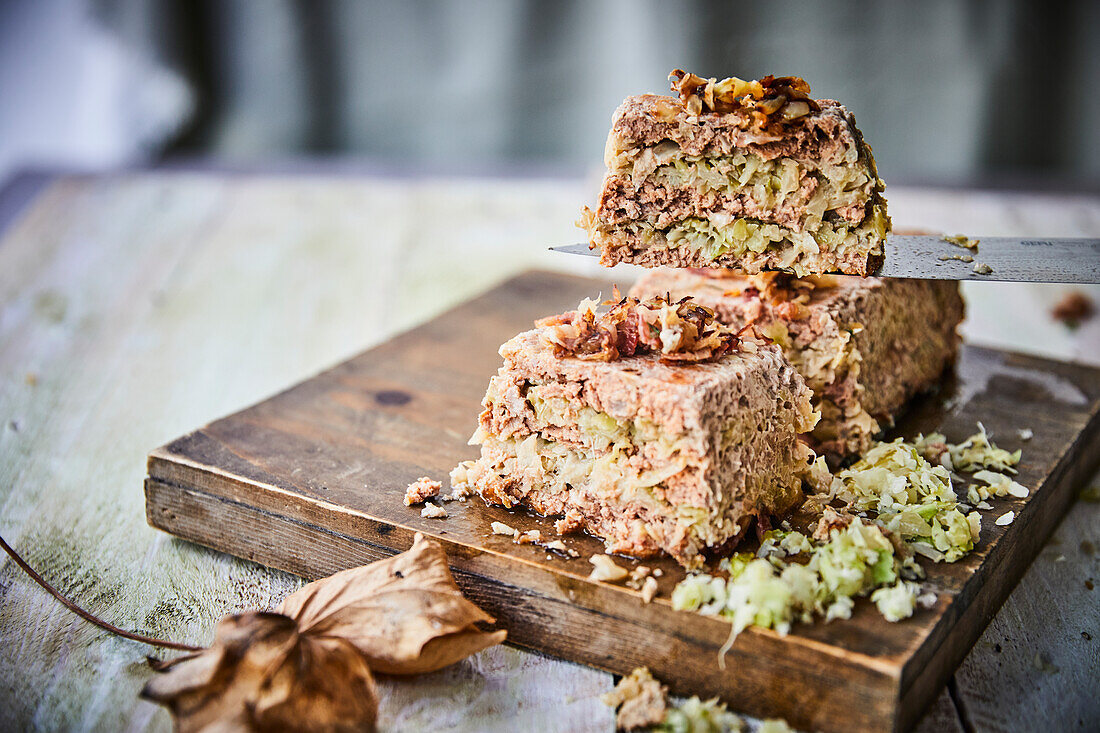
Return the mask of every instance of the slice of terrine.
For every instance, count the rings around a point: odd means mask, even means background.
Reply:
[[[717,318],[735,329],[754,322],[761,332],[774,339],[814,392],[813,404],[822,416],[812,434],[815,448],[835,459],[863,453],[881,430],[889,426],[913,396],[934,386],[955,358],[960,340],[956,330],[965,312],[957,282],[830,276],[794,277],[777,273],[750,277],[710,270],[678,270],[663,268],[645,272],[630,292],[641,299],[657,294],[680,298],[688,296],[714,311]]]
[[[542,514],[559,516],[559,532],[583,530],[605,539],[608,551],[645,557],[664,550],[686,566],[697,564],[706,549],[733,545],[756,518],[767,519],[790,508],[802,494],[802,477],[815,456],[798,437],[812,429],[817,418],[808,388],[777,347],[764,339],[731,330],[714,320],[713,313],[690,302],[668,302],[656,297],[642,302],[624,298],[598,313],[594,301],[585,301],[578,310],[538,322],[536,329],[519,334],[499,349],[505,363],[489,383],[473,444],[481,444],[481,458],[458,467],[451,477],[456,488],[470,488],[488,502],[508,507],[522,506]]]
[[[628,97],[615,112],[605,151],[607,171],[596,209],[585,209],[580,221],[605,266],[622,262],[651,266],[730,268],[752,274],[770,269],[802,274],[834,272],[865,275],[878,269],[890,224],[874,160],[850,112],[836,101],[810,99],[808,86],[802,79],[769,77],[756,81],[704,79],[678,70],[669,75],[676,97],[645,95]]]

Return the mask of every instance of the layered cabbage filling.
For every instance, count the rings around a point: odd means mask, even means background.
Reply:
[[[813,393],[812,404],[821,414],[821,419],[810,434],[822,445],[840,442],[861,450],[880,429],[880,424],[864,407],[859,397],[864,389],[858,384],[862,366],[862,356],[856,345],[855,336],[861,326],[853,325],[841,330],[835,338],[819,337],[804,346],[795,343],[785,322],[781,320],[774,320],[760,327],[761,332],[773,340],[782,348],[787,359],[804,378]],[[851,384],[849,395],[842,387]]]
[[[855,227],[842,220],[821,222],[816,228],[799,231],[781,225],[745,218],[714,217],[707,219],[690,217],[662,230],[642,222],[634,222],[615,229],[629,234],[648,250],[674,249],[690,253],[697,262],[720,264],[722,260],[733,260],[749,253],[758,254],[775,253],[778,267],[790,269],[800,275],[810,274],[809,270],[801,271],[797,264],[801,258],[831,253],[841,256],[851,253],[879,253],[889,225],[884,205],[875,204],[870,215]]]
[[[580,449],[534,434],[523,437],[484,436],[480,464],[491,463],[490,476],[506,476],[518,485],[518,501],[525,501],[538,511],[558,515],[570,507],[585,506],[592,522],[588,527],[613,542],[621,538],[605,536],[611,531],[607,526],[619,521],[635,522],[634,530],[645,533],[652,545],[689,558],[704,547],[719,544],[739,533],[738,514],[727,511],[724,493],[705,495],[718,503],[708,506],[670,501],[670,481],[699,481],[701,468],[682,457],[673,458],[656,468],[641,470],[629,453],[614,445],[608,452]],[[475,471],[474,487],[484,495],[480,482]]]
[[[698,192],[707,201],[718,203],[735,199],[741,201],[746,212],[789,226],[796,231],[812,229],[828,218],[842,218],[856,225],[863,219],[867,204],[873,198],[879,180],[867,164],[859,165],[854,149],[849,151],[855,159],[837,164],[824,163],[812,165],[789,158],[766,160],[755,154],[739,151],[727,156],[703,157],[699,156],[677,157],[658,156],[647,149],[632,160],[626,158],[611,173],[626,176],[636,191],[647,183],[672,190],[690,189]],[[601,219],[608,224],[607,212],[601,212]],[[648,218],[649,223],[656,224],[655,215]],[[784,213],[776,216],[765,216],[769,212]]]
[[[675,143],[667,141],[640,150],[614,151],[608,158],[608,176],[599,212],[586,211],[581,223],[600,247],[628,246],[636,250],[675,250],[666,261],[701,266],[734,266],[741,258],[769,254],[768,266],[807,274],[806,260],[814,270],[829,266],[833,259],[879,254],[891,224],[880,192],[883,187],[869,153],[852,146],[824,162],[785,157],[766,159],[755,153],[736,149],[730,154],[685,157]]]
[[[696,429],[673,432],[646,418],[621,419],[594,408],[577,397],[566,397],[580,387],[572,383],[534,383],[498,375],[490,382],[481,423],[471,442],[482,446],[481,457],[470,471],[470,485],[489,502],[512,506],[523,503],[544,514],[563,514],[571,509],[583,512],[588,530],[604,537],[615,551],[664,549],[683,561],[742,532],[752,514],[784,508],[799,490],[809,451],[794,439],[793,430],[810,427],[816,418],[808,406],[784,388],[776,398],[791,402],[794,411],[761,412],[740,408],[711,420],[705,437]],[[742,470],[743,461],[762,467],[758,470]],[[789,431],[788,440],[778,437]]]

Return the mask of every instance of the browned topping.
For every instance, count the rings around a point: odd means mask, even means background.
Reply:
[[[426,500],[437,496],[442,488],[441,482],[432,480],[427,477],[421,477],[407,487],[404,497],[404,502],[406,506],[411,506],[425,502]]]
[[[656,353],[663,363],[692,363],[716,360],[726,354],[739,349],[744,329],[738,332],[716,320],[714,312],[687,297],[675,302],[666,297],[654,297],[644,302],[632,297],[621,297],[616,287],[612,300],[599,304],[611,307],[603,313],[597,313],[595,301],[586,300],[574,311],[536,321],[536,326],[545,329],[544,337],[554,348],[556,356],[571,356],[588,360],[611,361],[631,356]]]
[[[1056,320],[1061,321],[1072,329],[1095,314],[1095,305],[1091,298],[1081,291],[1074,290],[1067,293],[1054,307],[1051,312],[1051,316]]]
[[[679,95],[681,105],[691,114],[696,116],[704,113],[725,114],[741,112],[749,123],[761,129],[788,122],[820,109],[819,105],[809,97],[810,87],[803,79],[796,77],[775,77],[770,75],[759,80],[748,81],[733,77],[719,81],[714,78],[706,79],[676,68],[669,76],[672,91]]]

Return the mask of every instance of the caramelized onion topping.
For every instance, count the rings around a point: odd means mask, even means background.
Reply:
[[[583,301],[577,310],[538,320],[535,325],[543,330],[543,338],[554,347],[555,356],[569,356],[589,360],[610,361],[637,355],[658,354],[662,363],[695,363],[716,360],[728,353],[741,350],[742,342],[751,338],[764,344],[770,341],[764,336],[746,333],[750,328],[735,331],[716,320],[713,311],[687,298],[672,302],[670,297],[654,297],[644,302],[632,297],[622,297],[616,287],[612,299],[599,304],[591,300]],[[608,310],[599,313],[596,305],[609,306]]]
[[[810,87],[803,79],[796,77],[775,77],[770,75],[758,80],[748,81],[733,77],[720,80],[704,78],[677,68],[670,73],[671,90],[679,96],[681,104],[691,115],[740,113],[749,124],[761,129],[786,124],[821,108],[810,96]]]

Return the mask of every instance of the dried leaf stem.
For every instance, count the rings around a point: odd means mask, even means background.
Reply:
[[[32,568],[23,559],[15,550],[8,545],[0,535],[0,545],[19,567],[25,572],[40,586],[71,611],[88,622],[121,637],[150,645],[190,652],[199,651],[203,648],[186,644],[159,639],[124,630],[98,618],[69,600],[45,580]]]

